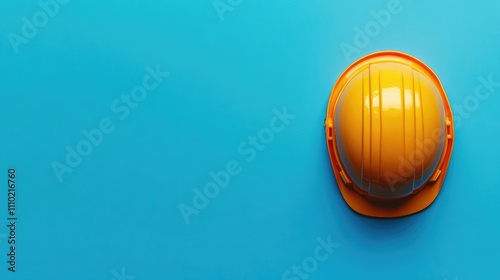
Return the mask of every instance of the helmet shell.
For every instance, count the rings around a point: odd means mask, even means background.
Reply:
[[[332,91],[325,122],[328,146],[333,168],[343,196],[351,208],[364,215],[379,217],[395,217],[407,215],[420,211],[430,205],[437,195],[441,186],[451,154],[453,142],[453,121],[451,109],[443,88],[437,76],[424,63],[404,53],[387,51],[372,54],[355,62],[342,74]],[[422,195],[417,195],[427,189]]]

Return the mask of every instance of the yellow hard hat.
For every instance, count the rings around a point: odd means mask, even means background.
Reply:
[[[354,211],[367,216],[388,218],[406,216],[423,210],[432,203],[440,191],[451,156],[454,135],[452,111],[444,90],[436,74],[422,62],[408,54],[392,51],[384,51],[371,54],[360,59],[348,67],[339,78],[331,93],[325,121],[327,144],[335,177],[344,200]]]

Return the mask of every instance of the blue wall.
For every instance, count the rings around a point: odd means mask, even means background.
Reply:
[[[0,279],[139,279],[498,279],[500,258],[498,151],[497,139],[500,125],[496,114],[500,100],[500,7],[497,1],[402,1],[283,1],[212,0],[202,1],[94,1],[58,0],[24,1],[4,0],[0,15],[0,136],[0,174],[6,182],[9,167],[16,168],[16,273],[8,271],[10,229],[0,226]],[[330,91],[341,72],[354,60],[372,52],[387,49],[402,50],[426,62],[440,76],[455,114],[455,147],[443,189],[434,204],[422,213],[402,219],[380,220],[358,216],[344,203],[334,179],[326,149],[323,123]],[[0,191],[0,224],[7,223],[7,181]],[[477,96],[476,90],[483,79],[494,81]]]

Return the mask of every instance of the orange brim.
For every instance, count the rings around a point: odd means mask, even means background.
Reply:
[[[340,191],[345,201],[353,211],[366,216],[382,218],[391,218],[407,216],[421,211],[427,208],[436,198],[441,188],[445,176],[440,176],[439,180],[432,185],[427,185],[419,192],[406,198],[395,201],[380,201],[367,199],[352,188],[345,185],[336,171],[335,174]]]

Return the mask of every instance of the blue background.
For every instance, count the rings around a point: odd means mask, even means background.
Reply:
[[[500,279],[499,183],[497,138],[500,126],[496,118],[500,86],[484,101],[473,97],[481,76],[500,82],[500,7],[497,1],[400,1],[401,13],[393,14],[389,23],[373,31],[369,41],[348,58],[341,49],[342,42],[355,46],[356,26],[362,30],[375,19],[370,12],[387,9],[389,1],[247,1],[221,1],[232,7],[220,16],[211,1],[68,1],[29,39],[15,48],[10,40],[11,32],[22,36],[23,16],[33,23],[33,16],[42,9],[38,1],[5,0],[0,11],[0,82],[1,118],[0,176],[7,176],[8,167],[17,168],[17,273],[7,272],[7,227],[0,226],[0,279],[281,279],[286,270],[312,256],[320,238],[340,245],[308,277],[315,279]],[[443,189],[434,204],[422,213],[402,219],[382,220],[358,216],[344,203],[333,176],[325,143],[323,123],[330,91],[339,75],[354,60],[371,52],[388,49],[404,51],[426,62],[440,77],[454,110],[465,105],[464,114],[456,116],[455,146]],[[65,163],[67,145],[74,148],[85,138],[81,131],[98,128],[101,120],[109,117],[115,127],[60,183],[52,166],[53,162]],[[230,160],[238,161],[241,173],[230,178],[230,183],[186,224],[178,205],[192,205],[194,187],[200,190],[212,180],[208,173],[222,171]],[[170,74],[123,120],[110,108],[113,102],[142,83],[149,67],[157,67]],[[237,150],[240,145],[269,126],[274,110],[284,108],[296,117],[251,159]],[[7,186],[0,191],[1,226],[7,215]]]

